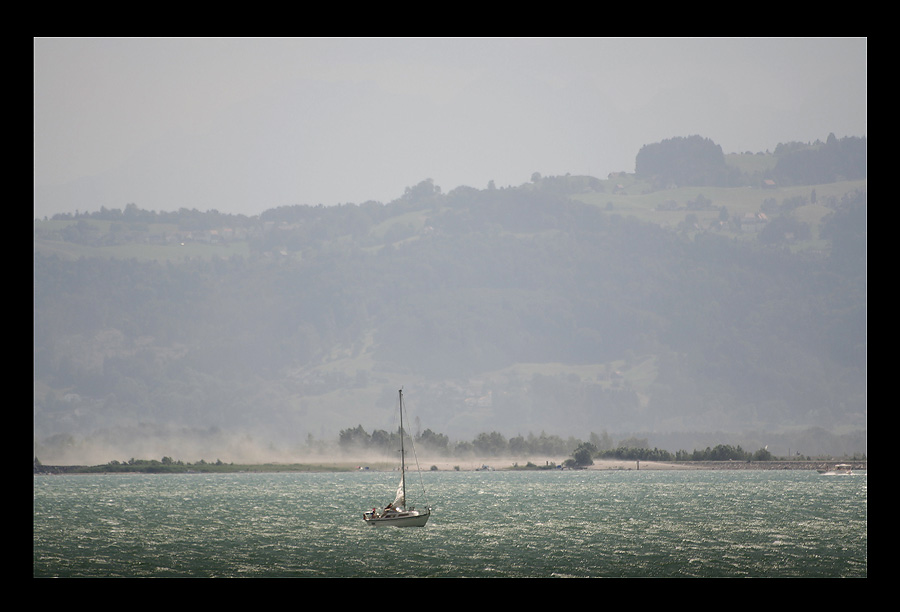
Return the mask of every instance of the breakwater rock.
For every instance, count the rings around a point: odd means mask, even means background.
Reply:
[[[855,471],[862,471],[867,470],[867,461],[830,461],[816,460],[814,461],[694,461],[678,462],[676,464],[695,469],[730,470],[821,470],[832,469],[837,463],[845,463],[851,465],[851,469]]]

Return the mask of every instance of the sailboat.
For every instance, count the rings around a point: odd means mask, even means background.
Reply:
[[[363,519],[369,526],[421,527],[425,525],[431,515],[431,507],[426,507],[424,511],[418,511],[412,506],[407,505],[406,473],[403,420],[403,393],[401,388],[399,394],[401,457],[401,477],[394,501],[390,503],[382,510],[375,509],[364,512]],[[417,462],[417,473],[419,471]]]

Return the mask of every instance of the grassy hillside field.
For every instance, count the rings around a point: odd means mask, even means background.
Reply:
[[[687,215],[693,215],[699,223],[699,229],[707,229],[719,218],[723,206],[731,219],[759,213],[768,199],[778,203],[799,198],[807,202],[791,211],[793,216],[810,227],[811,237],[792,245],[795,250],[820,249],[825,246],[819,236],[823,220],[831,211],[827,204],[831,200],[839,201],[846,194],[867,189],[867,180],[845,181],[820,185],[762,189],[753,188],[685,187],[653,191],[649,185],[629,175],[619,175],[603,181],[605,191],[572,195],[574,199],[623,216],[630,216],[671,229],[683,228]],[[46,239],[41,237],[79,222],[74,220],[34,220],[34,250],[71,259],[96,256],[116,258],[178,262],[186,259],[240,256],[249,256],[251,251],[247,240],[233,240],[218,242],[183,241],[172,238],[179,232],[174,224],[151,224],[138,228],[148,241],[102,246],[92,246]],[[419,210],[392,217],[371,228],[370,235],[381,240],[395,226],[421,230],[430,211]],[[720,234],[743,240],[755,240],[756,232],[736,231],[727,227],[717,230]],[[108,233],[113,222],[92,219],[81,222],[96,227],[98,233]],[[710,202],[703,210],[689,208],[700,196]],[[415,238],[403,237],[398,242]],[[814,192],[816,201],[810,201]]]

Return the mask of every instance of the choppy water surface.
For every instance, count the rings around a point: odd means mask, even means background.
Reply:
[[[554,471],[550,472],[429,472],[422,475],[434,513],[426,528],[371,528],[362,522],[362,511],[389,502],[396,487],[397,473],[357,472],[336,474],[98,475],[34,476],[34,576],[77,577],[692,577],[867,577],[867,475],[827,476],[803,471]]]

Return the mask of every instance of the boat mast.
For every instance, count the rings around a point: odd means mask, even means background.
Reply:
[[[404,436],[403,421],[402,388],[399,392],[400,420],[401,462],[401,483],[403,499],[403,506],[406,507],[406,493],[405,470]]]

